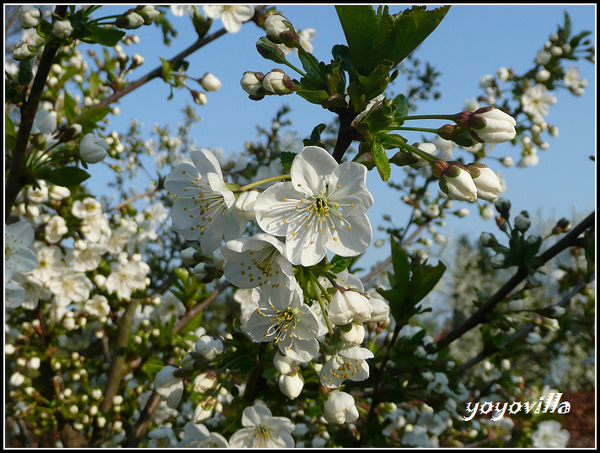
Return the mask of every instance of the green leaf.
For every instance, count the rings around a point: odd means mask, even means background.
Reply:
[[[329,269],[332,273],[337,274],[348,268],[352,262],[353,258],[351,257],[343,257],[336,254],[331,260]]]
[[[304,146],[317,146],[321,147],[325,149],[325,143],[321,140],[321,136],[322,132],[326,129],[326,125],[322,123],[314,128],[309,139],[304,139],[303,142]]]
[[[295,91],[298,95],[306,100],[311,103],[315,104],[319,104],[319,105],[325,101],[329,98],[329,94],[324,90],[314,90],[306,89],[302,86],[296,85]],[[304,82],[305,78],[302,79]]]
[[[280,153],[280,157],[281,163],[285,172],[289,173],[290,172],[292,163],[297,153],[296,153],[284,151]]]
[[[142,369],[144,373],[149,376],[155,376],[165,366],[163,361],[157,358],[152,358],[146,361],[142,364]]]
[[[60,168],[42,171],[36,175],[38,179],[43,179],[55,185],[66,187],[78,185],[89,178],[90,174],[78,167],[63,167]]]
[[[76,102],[65,89],[64,96],[64,108],[65,114],[67,118],[67,123],[72,124],[75,120],[77,115],[76,110]]]
[[[390,239],[391,245],[392,263],[394,272],[395,288],[399,290],[404,298],[406,294],[406,289],[408,288],[410,277],[410,261],[408,255],[395,238],[391,237]]]
[[[23,60],[19,62],[19,66],[17,80],[18,84],[24,86],[29,84],[33,77],[33,71],[32,73],[33,65],[33,59],[26,59],[28,60]]]
[[[104,46],[112,47],[119,43],[120,40],[125,36],[125,32],[114,27],[103,27],[91,24],[92,25],[88,24],[91,31],[86,37],[86,41],[100,44]]]
[[[394,120],[404,117],[408,115],[408,105],[405,97],[403,94],[399,94],[394,98],[392,103],[395,107],[393,114]]]
[[[382,144],[375,140],[372,145],[372,155],[378,171],[381,177],[384,182],[388,180],[391,174],[391,167],[385,149]]]
[[[450,6],[445,6],[428,11],[423,7],[413,7],[397,14],[391,15],[387,6],[376,13],[371,5],[336,5],[336,11],[345,35],[355,68],[361,75],[367,75],[385,59],[390,60],[396,65],[402,61],[420,45],[439,24],[446,14]]]
[[[425,266],[422,277],[420,287],[416,294],[416,301],[420,301],[430,293],[442,277],[446,270],[446,266],[440,261],[437,266],[433,267],[429,266]]]

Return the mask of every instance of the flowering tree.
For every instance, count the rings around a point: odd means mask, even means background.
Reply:
[[[532,234],[529,212],[513,213],[501,178],[488,165],[494,145],[509,142],[521,148],[520,167],[536,165],[536,149],[548,146],[542,135],[558,132],[544,120],[559,88],[581,96],[586,83],[566,60],[595,59],[586,32],[574,33],[568,15],[522,76],[506,68],[483,78],[477,105],[454,114],[414,115],[419,99],[435,97],[435,72],[428,64],[425,75],[410,67],[413,51],[435,30],[450,8],[414,7],[392,15],[387,7],[335,6],[347,42],[334,46],[330,63],[312,56],[312,29],[299,30],[274,7],[242,5],[177,5],[167,8],[141,5],[114,16],[102,16],[102,6],[58,6],[51,10],[25,4],[12,12],[23,32],[8,58],[5,85],[5,289],[8,446],[125,447],[231,447],[564,446],[570,435],[554,423],[567,408],[505,412],[482,401],[537,401],[565,384],[565,372],[545,373],[528,365],[529,356],[541,363],[579,362],[585,384],[594,345],[594,213],[583,219],[561,219],[542,232]],[[255,45],[259,55],[282,66],[267,73],[248,71],[241,75],[241,96],[263,102],[291,94],[332,113],[332,125],[316,124],[311,135],[293,144],[282,133],[288,111],[282,107],[270,130],[260,129],[265,141],[250,142],[236,159],[192,143],[189,130],[198,119],[190,106],[176,132],[157,124],[153,140],[143,139],[140,125],[134,121],[127,132],[109,131],[113,104],[157,77],[174,89],[187,89],[194,103],[202,106],[222,84],[211,72],[197,78],[187,73],[186,57],[227,33],[236,33],[244,26],[256,26],[265,32]],[[360,258],[374,241],[369,209],[375,203],[366,178],[380,178],[398,190],[413,213],[404,228],[388,227],[390,256],[361,277]],[[426,253],[411,246],[447,240],[434,229],[448,213],[463,218],[466,204],[480,200],[482,216],[495,216],[498,232],[483,232],[477,245],[466,244],[465,258],[431,264]],[[131,71],[145,62],[141,55],[128,56],[123,47],[137,40],[127,31],[157,24],[167,44],[177,31],[166,17],[169,10],[180,20],[191,20],[199,37],[191,46],[136,81],[127,80]],[[119,199],[114,202],[88,190],[89,166],[107,162]],[[460,317],[441,331],[432,324],[428,302],[437,296]],[[422,82],[405,94],[386,96],[394,80],[402,75]],[[143,191],[126,187],[142,172],[157,175]],[[410,126],[416,119],[448,122],[428,129]],[[406,170],[404,181],[390,181],[392,164]],[[465,411],[481,401],[481,419],[465,418]],[[409,143],[410,132],[426,133],[428,141]],[[294,52],[301,68],[287,60]]]

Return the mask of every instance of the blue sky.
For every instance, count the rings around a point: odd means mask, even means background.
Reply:
[[[478,84],[480,78],[504,66],[513,68],[518,73],[525,72],[556,26],[563,23],[565,10],[570,14],[574,32],[589,29],[595,42],[595,5],[513,5],[454,5],[440,25],[417,51],[416,57],[433,65],[443,74],[439,80],[442,98],[438,101],[419,104],[418,114],[455,113],[464,108],[465,101],[481,94]],[[527,169],[505,168],[493,160],[489,165],[506,179],[507,188],[504,196],[510,199],[516,212],[526,209],[534,216],[540,214],[546,218],[572,217],[573,209],[584,215],[595,208],[595,164],[587,156],[596,154],[596,82],[594,65],[582,60],[577,65],[589,83],[584,96],[576,98],[565,90],[557,93],[558,102],[552,107],[546,120],[560,129],[559,137],[547,137],[551,148],[540,152],[540,165]],[[245,141],[256,137],[256,124],[267,126],[283,102],[291,108],[290,118],[300,138],[307,137],[315,126],[333,120],[332,113],[306,102],[296,95],[280,97],[270,96],[258,102],[249,100],[238,84],[243,72],[248,70],[266,72],[278,66],[260,57],[255,48],[255,41],[265,33],[252,24],[246,24],[239,33],[224,36],[189,57],[189,75],[200,77],[206,72],[214,73],[224,84],[220,91],[208,94],[208,105],[195,107],[203,120],[191,131],[198,147],[220,147],[229,152],[241,152]],[[161,80],[154,80],[121,100],[120,115],[111,119],[111,128],[123,132],[133,117],[143,122],[148,133],[155,123],[176,125],[181,118],[180,111],[190,100],[188,91],[178,91],[172,100],[168,101],[169,89]],[[332,45],[346,43],[333,5],[285,5],[277,6],[298,29],[313,28],[317,30],[313,53],[319,60],[330,62]],[[170,17],[179,33],[170,48],[164,46],[156,27],[143,27],[134,32],[140,36],[140,43],[124,48],[128,54],[139,52],[146,60],[131,76],[132,81],[160,64],[159,57],[170,58],[194,42],[195,35],[188,17]],[[388,189],[374,171],[369,173],[368,184],[377,201],[368,213],[375,230],[385,212],[391,214],[397,225],[403,225],[408,212],[397,199],[398,192]],[[483,231],[497,231],[493,221],[482,221],[476,213],[476,206],[465,202],[455,202],[454,207],[470,207],[472,214],[463,220],[448,218],[447,227],[437,230],[452,235],[466,233],[475,238]],[[492,155],[499,157],[510,155],[518,162],[519,150],[509,144],[496,145]],[[388,250],[369,251],[370,261],[387,257]],[[96,191],[101,189],[102,179],[95,173],[90,185]],[[391,5],[391,13],[403,10],[407,5]],[[392,88],[396,94],[403,90],[400,79]],[[392,173],[392,178],[404,175],[397,166]],[[126,7],[106,7],[106,14]],[[409,141],[421,140],[421,134],[415,133]],[[216,19],[213,30],[220,28],[220,21]],[[296,77],[289,68],[284,68],[292,77]],[[298,63],[293,54],[289,61]],[[435,127],[443,123],[428,124]]]

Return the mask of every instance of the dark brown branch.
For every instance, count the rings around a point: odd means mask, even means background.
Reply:
[[[461,325],[446,335],[437,342],[437,350],[441,350],[460,337],[465,333],[485,321],[488,315],[494,307],[503,301],[516,287],[521,282],[529,275],[529,269],[524,267],[518,269],[512,278],[507,282]],[[579,236],[595,224],[595,212],[592,212],[590,215],[568,233],[559,241],[539,256],[540,260],[538,264],[534,269],[538,268],[567,248],[577,244]]]
[[[17,197],[20,191],[26,183],[22,177],[22,171],[31,131],[35,117],[49,73],[51,67],[58,50],[58,45],[50,43],[45,46],[41,57],[28,99],[22,105],[20,109],[21,117],[19,128],[14,149],[12,150],[9,170],[5,185],[5,217],[8,218]],[[60,5],[56,7],[55,13],[61,17],[65,17],[67,10],[67,5]]]

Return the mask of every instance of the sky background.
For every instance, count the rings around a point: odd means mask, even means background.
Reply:
[[[519,75],[530,68],[537,52],[564,21],[564,11],[570,15],[574,33],[584,30],[592,31],[591,39],[595,42],[595,5],[453,5],[439,26],[414,54],[423,62],[430,62],[441,74],[438,89],[442,94],[441,100],[421,103],[416,114],[451,114],[463,110],[466,101],[480,95],[479,80],[484,74],[493,74],[501,67],[511,67]],[[558,127],[560,134],[556,138],[545,135],[551,147],[545,151],[538,150],[539,165],[528,168],[505,168],[496,161],[489,161],[489,166],[506,180],[507,189],[503,196],[511,200],[515,215],[525,208],[534,216],[550,218],[572,217],[574,211],[584,216],[595,208],[596,180],[595,164],[587,157],[596,153],[596,85],[595,66],[585,59],[576,64],[589,84],[583,97],[574,97],[566,89],[555,92],[558,102],[550,108],[546,121]],[[266,73],[279,66],[261,57],[255,49],[255,42],[265,33],[250,22],[237,33],[224,36],[188,57],[190,77],[200,77],[207,71],[221,79],[223,86],[219,91],[208,93],[208,105],[194,107],[203,120],[193,128],[191,135],[198,147],[222,148],[227,152],[241,152],[245,141],[256,138],[256,125],[267,127],[283,102],[292,109],[288,116],[300,138],[307,138],[316,125],[333,121],[333,114],[294,95],[268,97],[258,102],[249,100],[239,85],[240,77],[248,70]],[[109,128],[124,132],[132,118],[138,118],[148,135],[154,124],[170,124],[172,131],[182,119],[181,109],[191,101],[187,90],[176,91],[173,99],[168,102],[169,88],[162,80],[154,80],[122,99],[118,105],[121,114],[112,118]],[[331,60],[331,47],[336,44],[345,44],[345,39],[333,5],[285,5],[276,5],[297,29],[314,28],[317,36],[311,41],[316,58],[327,63]],[[126,54],[142,54],[146,62],[129,76],[134,80],[160,65],[160,57],[171,58],[197,40],[189,17],[171,17],[179,34],[170,47],[163,46],[161,33],[153,25],[133,31],[141,38],[139,44],[123,47]],[[398,198],[400,192],[387,188],[374,169],[368,176],[368,184],[376,203],[368,212],[376,238],[386,236],[377,230],[385,213],[391,214],[397,226],[404,225],[409,212]],[[468,207],[472,213],[465,219],[447,218],[447,226],[437,228],[438,232],[453,236],[465,233],[476,239],[482,231],[498,232],[493,220],[483,221],[477,213],[477,204],[454,202],[454,208]],[[509,155],[517,162],[520,158],[520,149],[506,143],[497,145],[491,155],[498,157]],[[95,194],[104,190],[101,166],[91,166],[93,176],[89,184]],[[365,265],[388,257],[389,249],[372,248],[366,254]],[[125,6],[109,6],[96,13],[96,17],[124,11]],[[400,76],[391,88],[395,94],[401,93],[405,85]],[[405,175],[401,168],[392,166],[392,181]],[[423,140],[421,133],[406,133],[410,143]],[[392,14],[410,5],[390,5]],[[427,122],[421,126],[440,127],[442,122]],[[216,19],[211,32],[220,29],[222,24]],[[299,62],[293,54],[287,58],[299,67]],[[280,66],[293,78],[299,77],[286,67]]]

